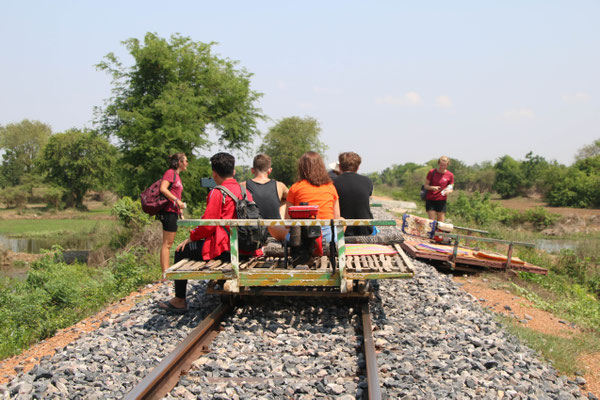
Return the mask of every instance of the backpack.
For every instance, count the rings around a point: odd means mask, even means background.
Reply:
[[[421,200],[426,200],[426,197],[427,191],[424,186],[425,185],[422,185],[420,191],[420,196]]]
[[[238,242],[239,250],[246,252],[252,252],[262,247],[266,241],[267,235],[267,228],[264,226],[238,226]],[[245,187],[241,186],[242,199],[237,198],[231,191],[223,186],[219,185],[214,188],[219,189],[223,195],[223,203],[225,200],[225,195],[227,195],[235,202],[237,219],[260,219],[261,217],[258,207],[254,201],[248,200]]]
[[[160,187],[163,180],[162,177],[156,181],[149,187],[140,194],[140,197],[143,211],[151,216],[153,216],[161,212],[166,206],[170,202],[160,191]],[[169,191],[171,187],[174,182],[169,183]],[[175,174],[173,179],[176,179]]]

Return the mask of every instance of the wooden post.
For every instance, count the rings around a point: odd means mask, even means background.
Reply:
[[[457,256],[459,241],[459,235],[457,235],[455,239],[455,243],[453,248],[453,252],[451,262],[451,269],[453,270]]]
[[[511,265],[511,261],[513,248],[513,244],[512,241],[509,245],[508,249],[506,265],[505,266],[505,273],[509,269]]]
[[[235,284],[233,285],[232,292],[236,293],[239,292],[240,275],[239,266],[239,258],[238,235],[238,226],[230,226],[230,248],[231,262],[235,276]]]

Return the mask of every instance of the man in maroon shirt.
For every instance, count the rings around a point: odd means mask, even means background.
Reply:
[[[445,215],[447,208],[447,195],[453,191],[454,175],[446,169],[449,166],[450,160],[447,156],[442,156],[438,161],[438,167],[431,170],[427,175],[424,187],[427,191],[426,198],[426,209],[429,219],[436,220],[442,222],[445,220]]]
[[[190,237],[177,246],[174,258],[175,263],[185,258],[196,260],[222,259],[226,261],[230,261],[230,244],[228,227],[216,226],[198,226],[190,232]],[[220,152],[211,157],[212,176],[216,184],[223,186],[228,189],[239,198],[242,197],[240,185],[234,178],[235,170],[235,159],[231,154]],[[213,189],[208,193],[206,209],[201,219],[237,219],[234,200],[217,189]],[[167,301],[157,304],[161,309],[176,313],[183,313],[187,311],[186,294],[187,280],[175,280],[175,297]],[[251,193],[247,192],[247,199],[253,201]]]

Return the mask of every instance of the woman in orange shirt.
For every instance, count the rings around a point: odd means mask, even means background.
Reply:
[[[289,219],[288,208],[292,206],[300,205],[300,203],[306,203],[319,206],[317,219],[340,219],[339,197],[326,169],[323,161],[320,155],[312,150],[303,154],[298,163],[298,181],[290,187],[286,200],[286,206],[285,219]],[[331,226],[322,227],[323,239],[327,242],[331,241],[332,235]],[[278,229],[273,230],[269,229],[272,236],[282,240],[288,230]]]

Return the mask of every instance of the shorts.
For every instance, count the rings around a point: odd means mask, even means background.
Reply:
[[[447,209],[447,201],[445,200],[426,200],[426,211],[435,211],[439,213],[445,213]]]
[[[159,214],[159,219],[161,220],[163,227],[163,231],[170,232],[177,232],[177,226],[178,214],[173,212],[164,212]]]

